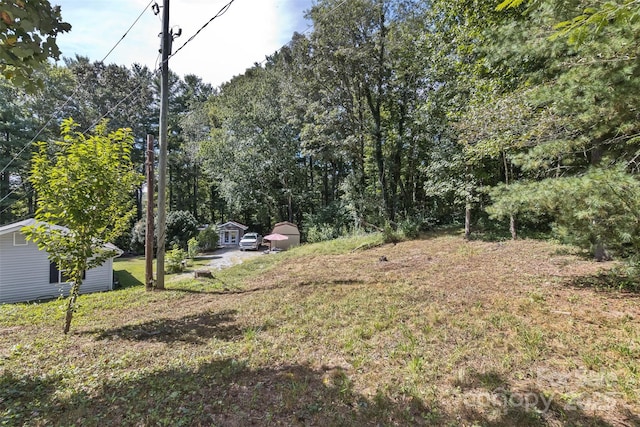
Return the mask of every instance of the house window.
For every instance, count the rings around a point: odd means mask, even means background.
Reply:
[[[66,283],[70,281],[70,278],[66,275],[64,270],[60,271],[56,263],[52,261],[50,264],[50,272],[49,283]],[[84,281],[86,278],[86,271],[84,271],[82,277]]]
[[[28,243],[26,239],[26,236],[20,232],[14,232],[13,235],[13,245],[16,246],[26,246]]]

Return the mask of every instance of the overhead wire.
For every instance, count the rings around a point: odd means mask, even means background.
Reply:
[[[67,106],[77,93],[81,86],[78,84],[71,95],[66,99],[64,103],[60,106],[51,114],[46,122],[39,129],[36,133],[9,161],[0,171],[0,174],[4,173],[22,154],[30,146],[35,142],[38,137],[46,128],[61,110]],[[98,62],[104,62],[113,52],[119,44],[123,41],[155,0],[151,0],[144,8],[134,21],[116,43],[111,48],[103,58]],[[84,133],[88,132],[95,125],[119,106],[141,88],[142,84],[140,84],[113,107],[100,117],[100,119],[90,126]],[[29,191],[27,194],[2,210],[0,214],[4,213],[16,203],[22,200],[29,195]],[[12,190],[0,199],[0,203],[9,198],[12,194],[16,193],[18,188]]]
[[[212,22],[227,12],[235,0],[230,0],[213,16],[205,23],[188,39],[177,49],[168,56],[167,61],[175,56],[186,46],[191,42]],[[73,94],[65,101],[65,103],[54,112],[46,123],[40,129],[34,137],[20,151],[0,172],[3,173],[35,140],[51,121],[55,115],[65,107],[75,94],[79,88],[78,86]],[[100,62],[104,62],[106,59],[125,38],[131,30],[137,23],[154,1],[155,0],[151,0],[122,36],[103,58]],[[83,133],[87,132],[101,120],[107,116],[142,87],[142,82],[104,114]],[[348,0],[343,0],[326,14],[329,15],[342,6]],[[17,190],[13,190],[0,200],[0,203],[5,200]],[[313,25],[309,25],[301,33],[303,35],[313,28]],[[276,53],[289,44],[289,41],[273,52]],[[11,205],[0,211],[0,215],[12,206]],[[159,67],[153,73],[154,75],[161,71]],[[261,65],[268,59],[266,58],[258,64]],[[23,200],[28,194],[28,193],[17,201]],[[156,60],[156,68],[158,61]]]
[[[150,0],[150,1],[144,8],[128,29],[125,32],[122,36],[108,52],[100,62],[104,62],[104,61],[115,49],[126,37],[133,28],[138,22],[151,5],[155,0]]]
[[[189,39],[177,50],[170,57],[172,57],[196,36],[213,20],[227,11],[231,4],[235,0],[232,0],[227,4],[212,18]],[[327,16],[330,15],[343,5],[348,0],[343,0],[326,13]],[[304,30],[299,33],[299,34],[303,35],[309,32],[313,28],[313,24],[309,24]],[[274,51],[272,55],[275,54],[291,43],[293,41],[289,41]],[[253,63],[261,66],[269,59],[269,55],[259,62],[257,61]],[[187,115],[192,113],[190,111]]]
[[[1,209],[0,214],[2,214],[12,208],[14,204],[26,199],[32,192],[34,190],[30,189],[23,196],[16,200],[11,204],[7,206],[2,210]],[[15,189],[2,199],[1,198],[0,203],[5,200],[9,196],[15,192]]]
[[[174,52],[169,55],[167,61],[175,56],[181,50],[198,36],[210,23],[227,12],[235,0],[231,0],[226,4],[211,18],[204,24],[184,43]]]
[[[94,127],[103,119],[109,115],[123,103],[143,87],[143,82],[141,82],[133,89],[119,101],[106,112],[102,115],[95,121],[82,133],[85,134],[87,133]],[[18,191],[15,189],[11,191],[0,200],[0,204],[1,203],[14,193]],[[5,210],[0,211],[0,214],[6,211],[8,209],[3,209]],[[157,72],[153,72],[152,75],[158,74]],[[24,197],[18,200],[18,201],[22,200]],[[26,195],[30,194],[28,192]]]
[[[52,113],[47,121],[40,128],[33,138],[23,146],[19,152],[0,170],[0,174],[4,173],[7,169],[27,148],[33,144],[38,137],[46,128],[51,122],[55,118],[56,114],[60,113],[64,107],[66,107],[76,94],[81,87],[77,85],[73,93],[66,99],[64,103],[60,106]],[[124,34],[115,44],[102,59],[100,62],[104,62],[121,42],[124,40],[131,30],[138,22],[142,16],[147,10],[154,0],[151,0],[134,21],[134,23],[128,28]]]
[[[212,21],[225,14],[229,9],[232,4],[235,0],[231,0],[223,6],[217,13],[204,24],[188,39],[177,49],[168,56],[167,61],[172,58],[181,50],[188,44],[194,40]],[[158,72],[162,69],[158,65],[159,56],[156,62],[156,72]],[[187,112],[187,116],[191,114],[191,112]],[[164,64],[164,61],[161,63]]]
[[[73,94],[65,101],[65,103],[54,112],[46,123],[40,129],[37,133],[11,160],[0,172],[4,172],[36,139],[42,132],[55,116],[58,113],[66,106],[76,93],[79,88],[78,86]],[[174,52],[170,55],[168,59],[174,56],[189,43],[195,39],[210,23],[227,12],[232,4],[236,0],[231,0],[226,4],[211,18],[193,35]],[[84,134],[93,127],[112,112],[135,93],[143,87],[141,83],[124,97],[116,104],[85,130]],[[151,0],[126,31],[123,35],[103,58],[100,62],[104,62],[106,59],[124,39],[155,0]],[[16,188],[2,198],[0,204],[18,190]],[[13,205],[11,205],[0,211],[1,215]],[[158,73],[160,69],[156,69],[153,73],[154,75]],[[29,195],[28,193],[16,202],[16,203]],[[158,61],[156,59],[156,67]]]
[[[104,119],[104,118],[108,116],[128,99],[137,92],[144,86],[144,82],[141,82],[133,89],[119,101],[103,114],[88,127],[83,133],[83,134],[88,132]],[[157,74],[157,71],[152,73],[152,76]]]

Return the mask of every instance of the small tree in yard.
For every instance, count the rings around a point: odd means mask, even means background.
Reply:
[[[106,248],[105,244],[114,240],[130,226],[130,218],[134,214],[132,192],[143,178],[134,171],[130,156],[133,138],[129,129],[120,129],[108,133],[106,120],[97,126],[92,135],[85,135],[75,130],[80,126],[71,119],[66,119],[61,126],[61,140],[51,145],[45,142],[38,142],[38,151],[33,155],[30,179],[36,192],[38,207],[35,217],[37,221],[35,225],[25,228],[24,232],[30,240],[36,242],[39,248],[48,252],[50,261],[55,262],[72,284],[66,310],[64,333],[68,333],[85,271],[101,265],[115,255],[114,251]]]

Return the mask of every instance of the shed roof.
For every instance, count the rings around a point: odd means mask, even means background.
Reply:
[[[298,228],[297,225],[291,222],[287,221],[285,221],[277,223],[273,226],[275,227],[283,225],[287,225],[292,226],[296,228]]]
[[[286,221],[282,222],[280,222],[275,224],[273,228],[273,233],[278,233],[286,235],[291,235],[292,232],[294,236],[295,235],[299,235],[299,231],[297,225],[293,223]],[[288,229],[288,232],[283,231]]]
[[[230,226],[242,229],[243,230],[247,230],[249,227],[242,224],[238,223],[234,221],[229,221],[225,223],[218,225],[217,228],[220,229],[227,228],[227,226]]]

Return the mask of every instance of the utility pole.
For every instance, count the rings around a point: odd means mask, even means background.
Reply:
[[[157,277],[155,289],[164,289],[164,269],[165,249],[166,227],[166,182],[167,154],[168,104],[168,80],[169,70],[168,63],[171,47],[172,36],[169,30],[169,0],[163,0],[163,11],[161,41],[161,98],[159,140],[158,186],[158,207],[157,211],[158,215],[157,262]]]
[[[154,159],[153,142],[154,140],[152,135],[147,135],[147,153],[146,157],[147,191],[146,222],[145,247],[145,284],[147,292],[153,290],[153,268],[154,246],[153,247],[154,235],[154,169],[153,165]]]

